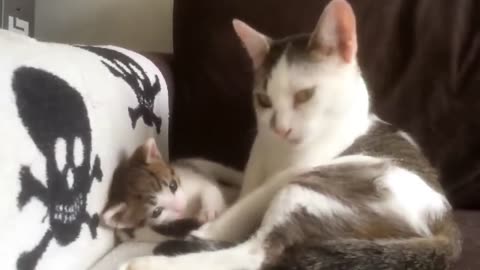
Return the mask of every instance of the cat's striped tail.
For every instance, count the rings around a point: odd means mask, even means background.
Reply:
[[[124,265],[120,270],[192,270],[196,269],[207,270],[336,270],[406,270],[448,270],[460,253],[460,242],[459,237],[432,236],[434,237],[375,241],[351,239],[335,240],[315,242],[311,241],[295,244],[282,250],[274,250],[265,247],[267,243],[252,239],[237,246],[219,250],[194,253],[172,257],[158,256],[151,256],[131,261],[128,265]]]
[[[371,269],[386,270],[442,270],[449,269],[453,261],[458,257],[460,243],[452,243],[451,239],[444,237],[433,237],[431,238],[417,238],[379,241],[357,240],[338,240],[326,241],[318,243],[310,243],[307,245],[298,244],[288,248],[275,260],[263,266],[261,270],[336,270],[340,269],[359,270]]]

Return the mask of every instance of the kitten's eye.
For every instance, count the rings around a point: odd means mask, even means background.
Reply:
[[[272,103],[270,98],[265,94],[260,94],[260,93],[255,95],[256,97],[256,99],[260,107],[265,108],[270,108],[272,107]]]
[[[310,100],[312,97],[314,93],[314,87],[312,87],[310,88],[301,90],[295,93],[294,98],[294,105],[296,106],[304,103]]]
[[[175,192],[178,188],[178,186],[176,182],[177,181],[172,181],[171,183],[170,181],[169,188],[170,189],[172,193],[176,193]]]
[[[157,207],[157,209],[156,207],[152,213],[152,218],[156,218],[160,216],[163,210],[163,208],[161,207]]]

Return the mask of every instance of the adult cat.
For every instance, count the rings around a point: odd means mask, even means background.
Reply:
[[[254,93],[258,124],[258,133],[247,168],[245,181],[240,200],[216,220],[193,234],[204,239],[242,242],[230,248],[171,257],[155,256],[138,258],[123,264],[122,269],[162,270],[213,269],[412,269],[447,269],[460,252],[459,234],[451,216],[451,208],[437,181],[437,175],[408,136],[370,114],[368,93],[356,61],[357,46],[355,17],[349,4],[344,0],[333,0],[325,9],[313,33],[274,41],[239,21],[234,21],[234,27],[252,59],[255,70],[255,82]]]

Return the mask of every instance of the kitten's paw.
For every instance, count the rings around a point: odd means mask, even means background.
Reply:
[[[192,231],[190,234],[190,236],[193,236],[195,238],[205,239],[208,234],[208,228],[210,225],[210,223],[206,223],[196,230]]]
[[[219,213],[220,212],[214,209],[205,209],[207,210],[202,210],[199,215],[199,218],[198,218],[201,223],[205,224],[213,220],[218,217]]]
[[[205,240],[215,240],[214,237],[215,233],[214,232],[214,227],[212,223],[210,222],[203,224],[199,229],[198,229],[191,232],[190,235],[190,236],[194,236],[192,237]]]
[[[207,240],[209,239],[208,235],[209,236],[204,230],[199,230],[201,229],[197,230],[196,230],[190,233],[189,237],[192,237],[187,239],[193,239],[202,239]]]

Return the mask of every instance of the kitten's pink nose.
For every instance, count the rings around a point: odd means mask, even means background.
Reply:
[[[274,133],[275,133],[280,136],[280,137],[285,138],[291,133],[292,129],[291,128],[285,129],[287,128],[283,128],[273,127],[273,129]]]

